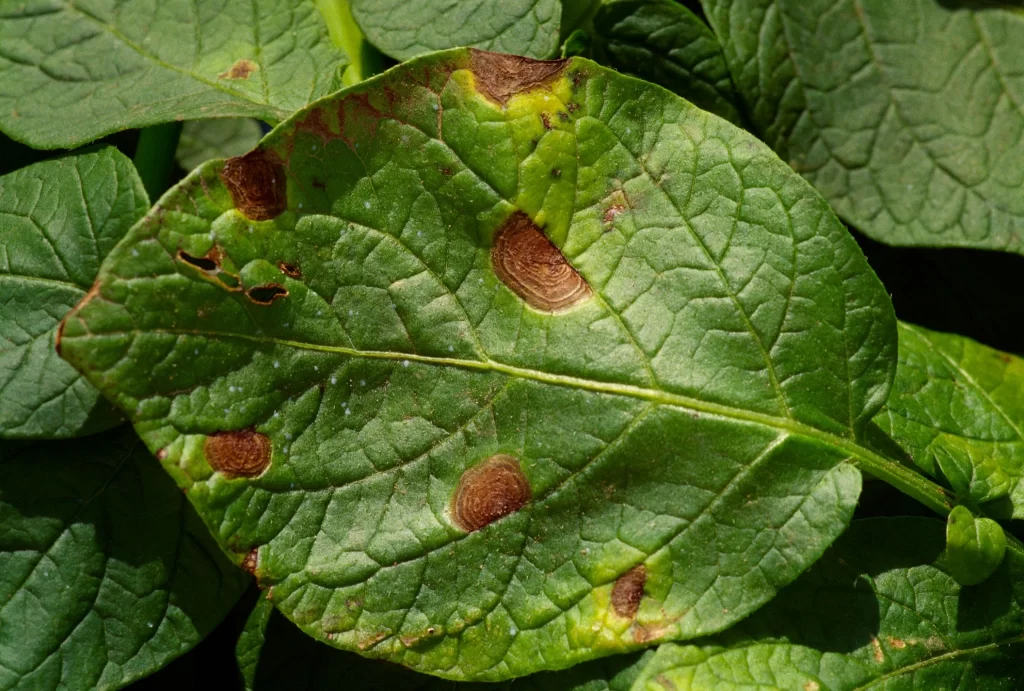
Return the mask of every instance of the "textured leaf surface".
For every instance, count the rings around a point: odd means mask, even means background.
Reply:
[[[1006,538],[1000,525],[992,519],[975,516],[963,505],[954,508],[948,516],[946,532],[946,545],[943,566],[961,585],[976,585],[984,581],[997,569],[1004,557],[1006,550]]]
[[[75,369],[59,358],[54,347],[57,328],[64,315],[83,298],[94,281],[102,259],[148,209],[149,202],[131,162],[113,148],[36,164],[0,177],[0,437],[67,437],[99,431],[123,419]]]
[[[116,689],[147,675],[197,644],[225,615],[244,588],[244,574],[232,566],[212,540],[198,516],[128,426],[83,440],[35,443],[17,450],[0,445],[0,689]]]
[[[559,0],[505,0],[501,2],[486,0],[421,0],[411,3],[401,0],[351,0],[352,13],[368,40],[384,53],[398,60],[405,60],[429,52],[460,46],[466,46],[538,58],[552,57],[557,52],[562,9]]]
[[[666,87],[700,107],[738,124],[743,123],[737,105],[737,95],[719,42],[708,26],[688,9],[674,0],[614,0],[601,3],[593,19],[593,57],[599,62]]]
[[[276,123],[329,90],[346,57],[330,45],[326,29],[312,2],[301,0],[255,0],[246,3],[205,0],[0,0],[0,129],[37,148],[71,148],[111,132],[182,119],[247,116]]]
[[[244,158],[204,165],[163,200],[106,264],[99,293],[65,322],[63,353],[121,406],[229,550],[256,559],[258,580],[283,612],[322,641],[453,678],[499,679],[725,628],[761,605],[814,561],[848,521],[860,488],[853,429],[882,405],[895,363],[895,324],[887,296],[852,239],[816,193],[753,137],[661,89],[581,60],[547,63],[459,49],[414,61],[299,113]]]
[[[653,655],[653,651],[610,657],[583,663],[559,672],[544,672],[501,683],[454,682],[414,672],[380,661],[367,659],[353,653],[338,650],[316,641],[304,634],[279,613],[270,614],[272,607],[265,608],[263,599],[250,618],[244,634],[247,650],[253,651],[252,644],[259,640],[258,664],[251,652],[238,661],[242,670],[252,668],[253,683],[246,687],[252,691],[270,691],[281,689],[314,691],[335,686],[343,679],[347,688],[369,691],[629,691],[646,661]]]
[[[933,477],[945,477],[955,491],[974,505],[984,504],[987,512],[1000,517],[1024,518],[1024,489],[1021,485],[1024,461],[1024,362],[1018,357],[989,348],[965,337],[931,331],[901,322],[899,326],[899,365],[891,396],[874,421],[905,450],[915,465]]]
[[[227,158],[244,154],[256,146],[263,134],[260,124],[255,120],[247,118],[226,118],[222,119],[193,121],[184,124],[175,157],[184,170],[192,170],[207,161],[216,158]]]
[[[1018,556],[1012,554],[985,586],[967,589],[933,564],[943,550],[943,523],[932,519],[904,518],[856,521],[815,566],[748,621],[713,644],[698,646],[663,645],[644,668],[632,691],[792,690],[815,691],[972,689],[982,691],[1017,689],[1024,672],[1024,594],[1020,587],[1022,568]]]
[[[1024,252],[1024,104],[1024,41],[1024,15],[1018,9],[962,0],[702,0],[760,136],[818,188],[843,218],[876,240],[899,245],[961,246]]]

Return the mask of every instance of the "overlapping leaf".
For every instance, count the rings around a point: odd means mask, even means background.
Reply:
[[[0,445],[0,689],[116,689],[151,673],[198,643],[225,615],[244,588],[244,574],[226,560],[187,501],[128,427],[80,440],[34,443],[20,449]]]
[[[305,631],[334,645],[452,678],[496,680],[723,629],[755,610],[809,565],[846,526],[860,489],[854,433],[884,402],[895,363],[895,324],[887,296],[846,231],[815,192],[752,136],[664,91],[581,60],[542,62],[459,49],[416,60],[299,113],[243,158],[204,165],[165,198],[106,262],[98,292],[65,322],[62,352],[123,408],[222,542],[255,573],[270,599]]]
[[[225,119],[193,121],[184,124],[175,157],[179,164],[186,170],[190,170],[209,160],[216,158],[225,158],[241,155],[255,147],[264,132],[257,121],[245,118],[227,118]]]
[[[90,290],[103,258],[145,212],[150,204],[130,160],[111,148],[36,164],[0,178],[0,437],[65,438],[100,431],[123,419],[79,373],[56,355],[55,338],[60,319]]]
[[[460,46],[467,46],[539,58],[551,57],[557,52],[562,8],[560,0],[507,0],[503,2],[492,2],[488,0],[421,0],[412,4],[401,0],[351,0],[352,13],[368,40],[384,53],[398,60],[404,60],[433,51]]]
[[[940,333],[902,323],[899,327],[899,365],[892,393],[883,410],[875,420],[907,453],[914,464],[933,477],[944,477],[959,495],[976,506],[981,505],[998,517],[1024,518],[1024,489],[1020,482],[1024,467],[1024,364],[1018,357],[994,350],[962,336]]]
[[[898,245],[963,246],[1024,253],[1024,198],[1019,193],[1024,180],[1024,77],[1018,67],[1024,60],[1024,14],[1003,4],[957,0],[702,0],[711,24],[722,42],[734,77],[760,136],[818,188],[843,218],[876,240]]]
[[[914,689],[976,689],[980,691],[1015,688],[1024,674],[1024,626],[1019,555],[1013,555],[983,587],[965,588],[933,564],[943,551],[943,523],[930,519],[904,518],[857,521],[809,572],[736,630],[702,646],[664,645],[644,667],[632,691],[713,691],[763,690],[846,691],[875,688],[899,691]]]
[[[243,3],[209,0],[0,0],[0,130],[37,148],[74,147],[114,131],[178,120],[245,115],[276,123],[313,100],[329,92],[346,57],[330,45],[326,28],[312,3],[305,0],[255,0]]]

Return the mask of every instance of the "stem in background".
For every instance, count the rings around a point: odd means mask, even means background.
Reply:
[[[170,175],[182,128],[182,122],[170,122],[143,129],[140,133],[133,161],[151,201],[155,202],[169,187]]]
[[[384,62],[382,54],[368,43],[353,17],[348,0],[315,0],[315,4],[327,26],[332,43],[347,54],[350,62],[343,75],[344,86],[352,86],[382,71]]]

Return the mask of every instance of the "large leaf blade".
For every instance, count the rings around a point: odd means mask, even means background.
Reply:
[[[14,138],[38,148],[72,148],[112,132],[178,120],[220,117],[251,117],[277,123],[302,106],[329,92],[346,57],[331,46],[325,26],[312,3],[289,0],[259,0],[249,3],[191,2],[187,0],[128,2],[105,0],[98,2],[46,0],[5,0],[0,6],[0,127]]]
[[[245,158],[203,166],[168,196],[107,263],[100,292],[65,322],[63,352],[123,408],[229,549],[255,555],[258,576],[279,609],[321,640],[452,678],[500,679],[674,638],[721,630],[759,606],[813,561],[848,522],[859,491],[854,430],[882,404],[894,364],[894,321],[888,299],[851,238],[817,195],[753,137],[661,90],[581,60],[547,63],[463,50],[423,58],[330,98],[281,127]],[[512,231],[528,237],[526,269],[499,249]],[[533,76],[521,82],[493,80],[510,69]],[[240,178],[265,184],[239,191]]]
[[[92,285],[104,257],[149,207],[148,198],[131,162],[113,148],[31,165],[0,178],[0,289],[4,298],[0,299],[0,437],[56,438],[82,435],[106,429],[123,419],[80,374],[57,356],[54,344],[61,318],[84,297]]]
[[[1022,61],[1020,42],[1012,39],[1024,29],[1024,16],[1012,8],[966,2],[923,0],[897,4],[880,0],[814,0],[702,0],[710,21],[721,40],[736,82],[760,135],[824,194],[840,216],[871,237],[895,245],[956,246],[1024,252],[1021,232],[1024,208],[1019,192],[1024,166],[1024,144],[1018,134],[1023,123],[1024,86],[1011,66]]]

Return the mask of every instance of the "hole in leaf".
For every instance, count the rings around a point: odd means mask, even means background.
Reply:
[[[290,293],[280,284],[272,283],[251,288],[246,292],[247,296],[254,302],[259,304],[268,305],[272,303],[275,299],[285,297]]]

